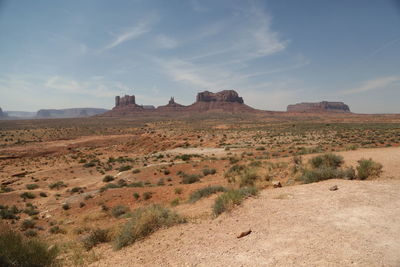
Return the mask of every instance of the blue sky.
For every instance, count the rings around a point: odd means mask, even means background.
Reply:
[[[247,104],[257,108],[269,110],[285,110],[288,104],[305,101],[345,101],[354,112],[367,113],[400,112],[400,1],[386,0],[314,0],[226,1],[186,0],[76,1],[43,0],[31,1],[0,1],[0,106],[5,110],[22,110],[33,111],[44,108],[95,107],[112,108],[115,95],[135,94],[138,104],[164,105],[172,95],[181,104],[193,104],[197,93],[204,90],[217,91],[225,89],[233,89],[239,92]]]

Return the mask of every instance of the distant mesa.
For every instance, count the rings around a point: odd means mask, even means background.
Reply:
[[[187,107],[187,111],[198,112],[214,112],[237,113],[250,113],[259,112],[259,111],[244,104],[243,98],[239,96],[237,92],[233,90],[225,90],[215,93],[207,91],[201,92],[197,94],[196,101],[195,103]]]
[[[309,103],[299,103],[292,105],[288,105],[287,110],[289,112],[308,112],[312,113],[327,112],[329,112],[350,113],[350,109],[348,105],[347,105],[342,102],[335,102],[321,101],[323,102]]]
[[[134,95],[126,95],[122,97],[118,96],[115,97],[115,106],[111,111],[104,114],[101,116],[125,116],[131,114],[153,114],[157,115],[170,114],[185,114],[207,112],[227,112],[231,113],[246,112],[255,112],[256,110],[244,104],[243,98],[239,96],[237,92],[233,90],[224,90],[216,93],[206,91],[198,93],[196,98],[196,102],[188,106],[183,105],[176,103],[174,97],[171,97],[167,105],[161,106],[154,108],[153,106],[136,104]]]
[[[235,102],[240,104],[244,104],[243,98],[239,96],[237,92],[233,90],[223,90],[223,91],[215,93],[214,93],[207,91],[202,92],[197,94],[196,102]]]
[[[109,110],[97,108],[72,108],[70,109],[42,109],[37,112],[36,117],[37,118],[75,118],[92,116],[97,115],[104,113]]]

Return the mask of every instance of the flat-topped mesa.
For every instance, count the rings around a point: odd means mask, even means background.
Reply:
[[[239,96],[237,92],[233,90],[224,90],[216,93],[214,93],[207,91],[201,92],[197,94],[196,102],[234,102],[242,104],[244,103],[243,98]]]
[[[115,107],[118,107],[132,105],[136,105],[135,101],[135,97],[134,95],[128,96],[130,95],[126,95],[122,97],[118,96],[115,97]]]
[[[292,105],[288,105],[287,110],[289,112],[317,112],[315,113],[322,112],[332,112],[349,113],[350,109],[348,105],[347,105],[342,102],[335,102],[321,101],[323,102],[309,103],[299,103]]]

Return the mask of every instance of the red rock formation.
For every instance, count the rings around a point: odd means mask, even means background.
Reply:
[[[202,92],[198,93],[195,103],[187,107],[187,110],[191,112],[218,112],[239,113],[244,112],[249,113],[257,112],[257,110],[250,107],[244,104],[243,98],[239,96],[237,92],[233,90],[225,90],[220,92],[214,93],[207,91]]]
[[[126,95],[122,97],[118,96],[115,97],[115,107],[118,107],[130,105],[136,105],[135,101],[135,97],[134,95],[130,96],[128,95]]]
[[[213,112],[244,113],[255,112],[260,112],[244,104],[243,98],[239,96],[237,92],[233,90],[225,90],[220,92],[214,93],[206,91],[197,94],[196,102],[190,106],[186,106],[176,103],[173,97],[172,97],[167,105],[161,106],[155,109],[146,109],[140,106],[135,103],[135,97],[127,95],[121,98],[117,96],[115,99],[115,107],[101,116],[109,116],[145,115],[170,115],[175,116],[179,114],[183,115],[187,115],[192,113]]]
[[[183,110],[187,107],[186,106],[179,104],[175,102],[174,97],[171,97],[168,104],[166,105],[157,107],[157,109],[155,110],[162,112],[174,112],[185,111]]]
[[[323,102],[311,103],[299,103],[292,105],[288,105],[287,110],[289,112],[313,112],[317,113],[322,112],[340,112],[342,113],[347,112],[345,113],[350,112],[349,106],[345,104],[342,102],[335,102],[321,101]]]
[[[223,91],[216,93],[214,93],[207,91],[202,92],[197,94],[196,102],[236,102],[242,104],[244,103],[243,98],[238,96],[237,92],[233,90],[223,90]]]

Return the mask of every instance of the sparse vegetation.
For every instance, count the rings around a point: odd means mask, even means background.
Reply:
[[[115,206],[111,208],[111,213],[113,217],[118,218],[123,215],[129,212],[129,208],[127,206],[119,205],[117,206]]]
[[[357,171],[357,176],[360,180],[364,180],[371,177],[379,177],[382,172],[382,170],[383,166],[379,163],[376,162],[371,159],[362,159],[358,161],[358,166],[356,167]]]
[[[57,181],[57,182],[50,184],[49,187],[51,189],[57,189],[57,190],[62,188],[63,187],[67,187],[67,185],[62,181]]]
[[[12,230],[2,226],[0,229],[0,266],[18,266],[22,267],[47,266],[59,266],[59,261],[57,260],[58,250],[56,246],[51,246],[39,239],[27,238],[24,237],[20,234]],[[32,234],[27,234],[31,235],[32,238]],[[32,233],[32,231],[28,232]]]
[[[25,193],[21,193],[20,196],[21,198],[26,199],[33,199],[37,196],[33,193],[31,192],[23,192]]]
[[[117,236],[114,242],[114,249],[120,249],[133,243],[140,239],[144,238],[157,230],[161,228],[169,227],[186,221],[183,218],[168,209],[158,205],[150,205],[150,206],[139,208],[132,212],[131,218],[122,228],[120,232]]]
[[[213,207],[213,215],[218,216],[224,212],[232,210],[235,206],[241,204],[243,200],[247,197],[252,196],[254,196],[258,194],[258,192],[257,188],[253,187],[243,187],[239,189],[232,189],[227,191],[221,195],[216,199],[214,204]]]
[[[110,240],[109,234],[109,230],[105,229],[95,229],[81,239],[83,245],[86,250],[89,250],[99,244],[109,242]]]
[[[103,182],[106,182],[107,183],[112,181],[115,180],[114,176],[108,175],[107,175],[103,178]]]
[[[193,203],[201,199],[202,198],[207,197],[213,194],[220,192],[224,192],[227,190],[222,186],[208,186],[197,190],[191,194],[189,198],[189,202]]]
[[[33,190],[39,188],[39,185],[35,184],[27,184],[26,187],[28,190]]]

